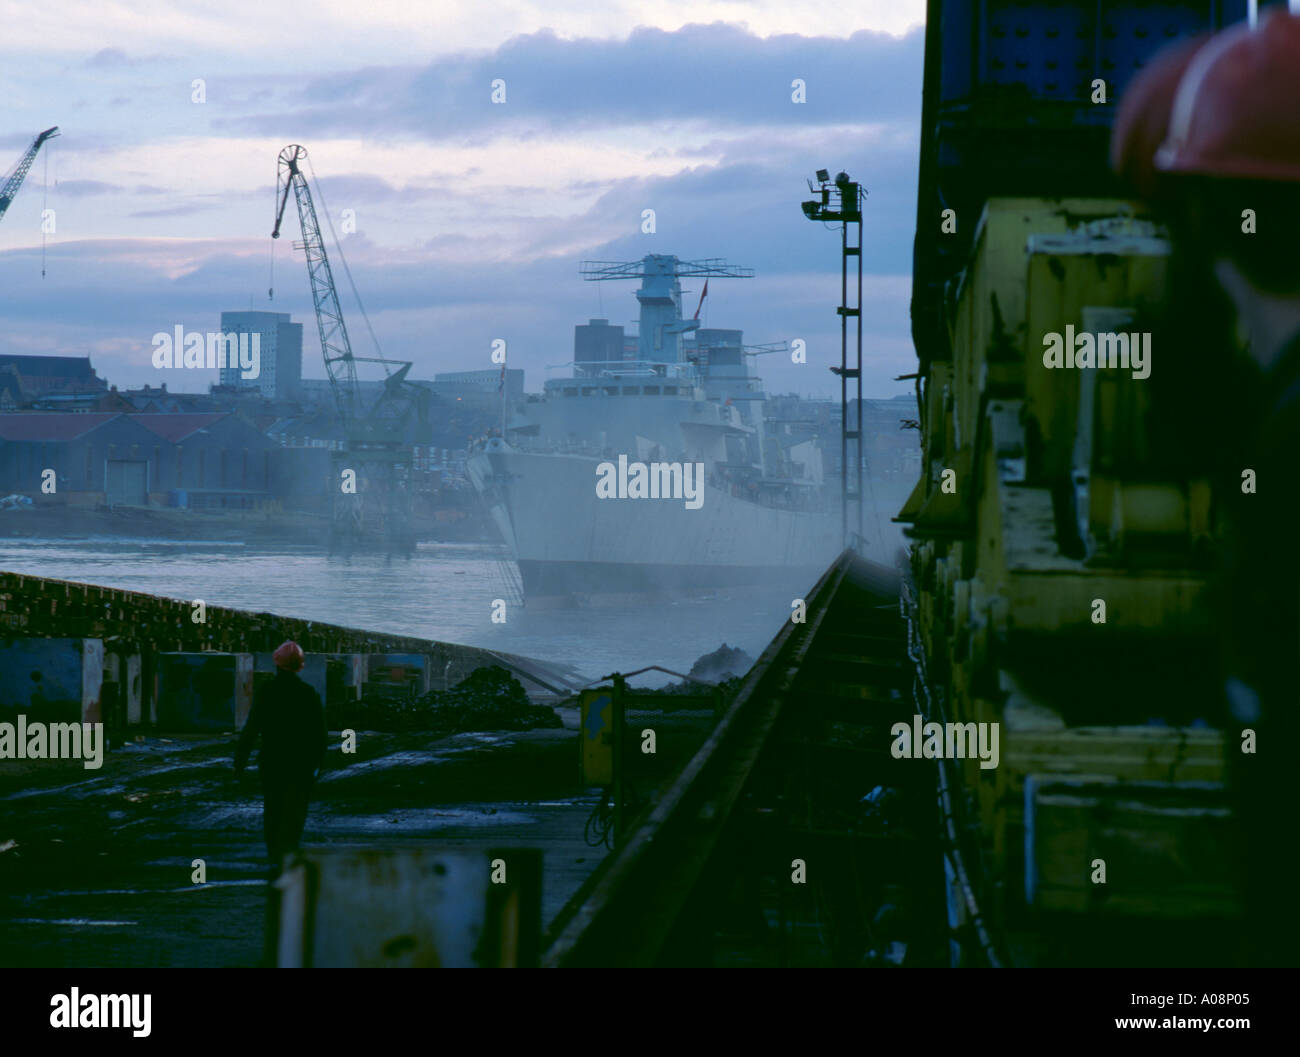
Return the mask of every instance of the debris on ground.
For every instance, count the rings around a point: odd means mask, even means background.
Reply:
[[[709,692],[709,687],[701,686],[701,682],[709,684],[721,693],[722,703],[727,703],[734,697],[755,661],[742,649],[729,647],[724,642],[718,649],[697,659],[689,670],[690,679],[684,679],[653,689],[636,688],[636,695],[651,694],[667,696],[682,695],[696,695]]]
[[[479,667],[457,686],[444,691],[434,691],[419,697],[403,699],[385,695],[371,695],[342,708],[342,726],[379,731],[428,731],[448,734],[473,731],[526,730],[541,727],[562,727],[562,721],[552,708],[531,704],[521,683],[502,666]]]
[[[744,676],[735,676],[707,685],[683,680],[654,688],[635,687],[633,691],[637,697],[647,696],[682,697],[698,697],[702,695],[711,695],[715,689],[720,693],[721,703],[725,705],[734,697],[744,680]]]
[[[688,673],[691,677],[713,683],[719,683],[726,679],[746,675],[755,662],[753,658],[742,649],[730,647],[724,642],[718,649],[697,659]]]

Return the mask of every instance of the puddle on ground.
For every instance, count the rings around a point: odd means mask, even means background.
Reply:
[[[66,785],[25,790],[10,794],[0,799],[7,800],[15,800],[57,795],[82,799],[94,795],[111,795],[125,792],[126,786],[122,784],[109,784],[110,779],[92,779]]]
[[[437,807],[354,813],[317,801],[310,806],[304,840],[310,842],[312,833],[369,832],[390,834],[416,832],[432,834],[450,828],[480,828],[535,824],[538,820],[535,815],[525,812],[535,804],[499,805],[441,805]],[[262,805],[260,800],[239,804],[210,804],[186,816],[186,827],[195,830],[247,829],[261,839]],[[142,835],[142,839],[175,839],[175,833]]]
[[[137,926],[139,922],[129,921],[102,921],[87,919],[51,919],[23,918],[21,919],[12,919],[10,924],[27,925],[58,926],[72,926],[76,927],[95,926],[110,927]]]
[[[368,760],[353,762],[340,769],[328,771],[319,778],[319,782],[324,783],[359,774],[392,767],[434,764],[441,762],[446,751],[440,752],[425,750],[398,752]]]
[[[210,881],[203,885],[189,885],[180,887],[76,890],[65,890],[43,893],[32,898],[42,900],[61,898],[113,896],[147,896],[195,892],[207,889],[246,886],[266,886],[267,880],[263,879],[239,879]],[[44,919],[29,919],[34,922]]]

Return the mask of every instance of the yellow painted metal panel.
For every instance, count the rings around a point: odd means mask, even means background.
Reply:
[[[584,689],[581,695],[581,763],[583,784],[587,786],[612,786],[614,779],[615,723],[613,691],[608,687]]]

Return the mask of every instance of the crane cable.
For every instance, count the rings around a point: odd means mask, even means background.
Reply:
[[[384,362],[385,375],[390,374],[388,364],[354,281],[340,242],[333,226],[332,217],[319,185],[319,180],[314,171],[310,156],[306,156],[316,194],[321,200],[322,209],[325,213],[338,256],[342,264],[350,286],[364,320],[371,339],[379,356]]]
[[[53,145],[46,150],[43,162],[44,166],[43,177],[43,195],[41,221],[42,244],[41,251],[41,275],[44,280],[46,274],[46,259],[47,225],[46,220],[48,213],[48,197],[49,161]]]

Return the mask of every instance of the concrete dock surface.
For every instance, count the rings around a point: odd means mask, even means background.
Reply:
[[[84,770],[79,761],[6,761],[0,765],[0,900],[0,964],[11,966],[254,966],[262,956],[267,870],[260,788],[254,768],[238,778],[232,768],[235,734],[215,736],[144,736],[108,751],[100,770]],[[576,713],[560,709],[566,728],[452,735],[359,732],[355,754],[343,755],[336,731],[308,814],[303,844],[370,845],[424,840],[462,848],[533,847],[543,850],[543,921],[550,921],[607,853],[584,842],[583,826],[600,793],[578,787]],[[193,884],[195,859],[203,859],[207,883]]]

